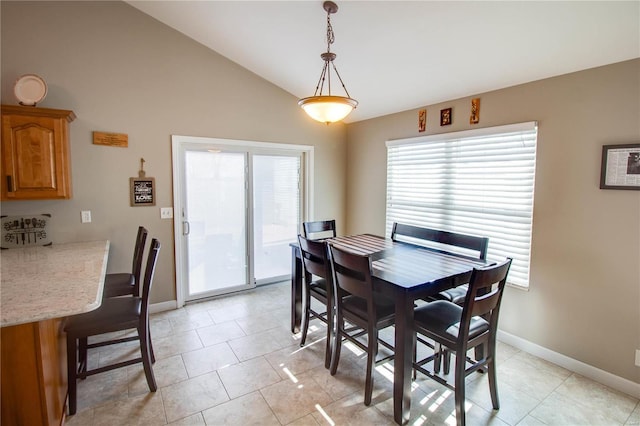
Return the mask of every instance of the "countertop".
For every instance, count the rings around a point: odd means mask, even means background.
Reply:
[[[110,243],[108,240],[87,242],[56,244],[50,246],[30,247],[1,250],[0,255],[1,270],[0,283],[0,327],[10,326],[69,316],[91,311],[99,307],[101,303]]]

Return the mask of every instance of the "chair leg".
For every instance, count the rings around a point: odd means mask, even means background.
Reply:
[[[434,353],[433,366],[434,374],[438,374],[440,371],[442,360],[442,348],[440,344],[436,342],[434,344]]]
[[[148,319],[147,320],[148,339],[149,345],[150,355],[151,363],[154,364],[155,362],[156,361],[152,343],[150,328],[150,323]]]
[[[304,314],[303,315],[301,327],[302,333],[300,344],[302,348],[305,344],[307,336],[310,318],[310,295],[308,291],[305,291],[304,303],[303,310]]]
[[[450,370],[451,362],[451,352],[445,349],[440,352],[440,357],[442,358],[443,362],[443,371],[445,375],[449,374]]]
[[[368,335],[367,360],[366,378],[365,387],[365,394],[364,403],[367,407],[371,404],[373,385],[373,367],[377,353],[378,339],[378,335],[377,330],[371,330],[370,328]]]
[[[488,368],[488,378],[493,409],[500,409],[500,405],[497,387],[497,382],[495,358],[495,340],[488,344],[488,349],[489,353],[486,355],[489,357]]]
[[[455,384],[455,402],[456,422],[457,426],[465,426],[466,422],[465,407],[465,377],[466,358],[461,350],[456,353],[455,378],[454,380]],[[450,357],[449,351],[445,351],[447,352],[446,358]]]
[[[77,356],[76,337],[68,334],[67,337],[67,364],[68,386],[68,399],[69,415],[75,415],[77,408],[77,367],[78,369],[77,360]]]
[[[417,371],[415,367],[415,366],[417,359],[417,335],[414,331],[413,338],[413,347],[414,349],[413,353],[412,368],[412,380],[416,381],[417,375]]]
[[[87,353],[88,337],[83,337],[78,339],[78,362],[77,371],[81,373],[86,373],[88,366],[88,358]]]
[[[332,345],[331,343],[333,324],[333,310],[328,302],[327,311],[327,332],[325,350],[325,368],[328,369],[330,368],[331,360],[331,349]]]
[[[332,352],[331,356],[330,375],[335,375],[337,371],[341,350],[342,340],[342,333],[341,331],[344,327],[344,322],[341,315],[337,315],[336,320],[336,328],[334,334],[334,343]]]
[[[140,342],[140,348],[142,356],[142,361],[146,378],[150,391],[154,392],[157,390],[157,386],[154,375],[153,371],[151,358],[150,351],[150,337],[148,329],[144,329],[142,330],[138,330],[139,334]]]

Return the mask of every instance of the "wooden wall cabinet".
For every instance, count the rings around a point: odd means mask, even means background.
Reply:
[[[2,161],[0,161],[0,200],[70,199],[72,195],[69,136],[69,125],[76,117],[73,111],[23,106],[2,105]]]

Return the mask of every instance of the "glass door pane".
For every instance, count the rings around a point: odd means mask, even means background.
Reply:
[[[249,286],[248,274],[247,248],[246,153],[194,150],[187,150],[185,154],[185,184],[186,190],[185,211],[188,224],[187,249],[188,289],[186,299],[189,300],[223,293],[232,288]]]
[[[259,284],[281,280],[291,273],[291,249],[289,244],[296,241],[299,227],[300,209],[300,156],[257,155],[253,157],[253,193],[254,271],[256,280]]]

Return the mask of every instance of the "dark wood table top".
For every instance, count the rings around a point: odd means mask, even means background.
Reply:
[[[485,261],[451,253],[400,242],[396,242],[382,237],[368,234],[330,238],[329,243],[340,248],[364,255],[372,255],[373,276],[388,283],[409,290],[418,289],[432,282],[437,288],[439,283],[460,275],[470,273],[473,267],[486,265]],[[464,284],[464,276],[457,280],[454,285]]]

